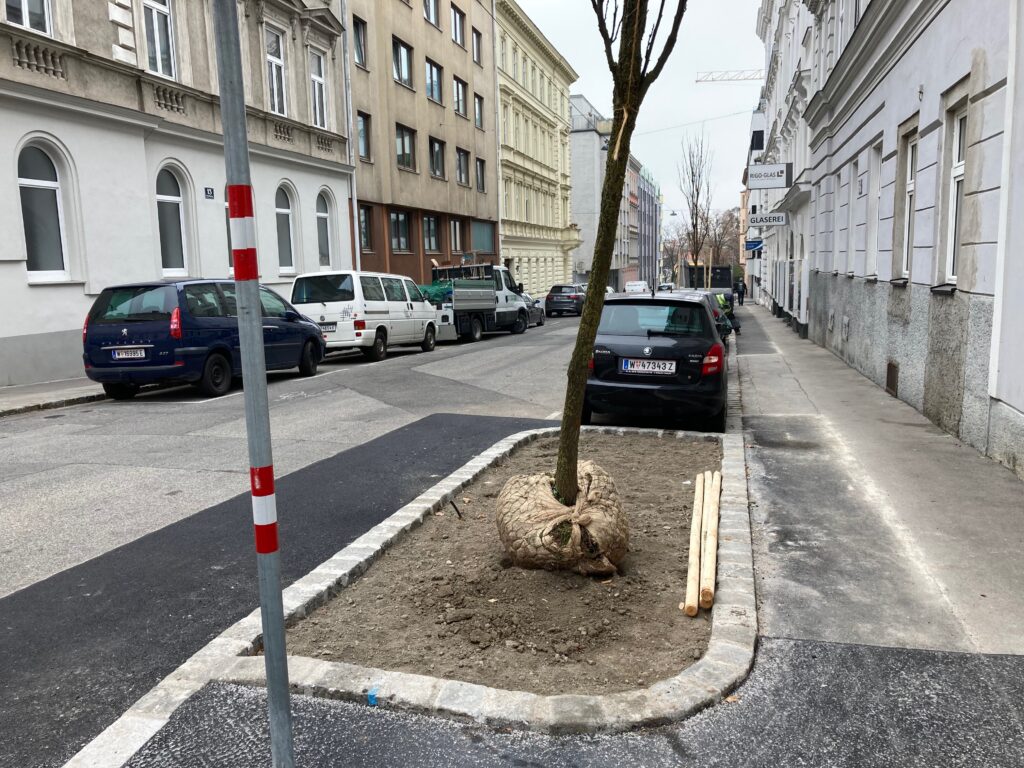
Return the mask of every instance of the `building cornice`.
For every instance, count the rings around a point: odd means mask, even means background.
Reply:
[[[506,18],[545,54],[551,64],[567,78],[569,84],[576,82],[580,78],[578,74],[568,62],[558,51],[514,0],[498,0],[497,5],[498,16]]]

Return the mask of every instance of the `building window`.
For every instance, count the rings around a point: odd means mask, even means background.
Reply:
[[[967,146],[967,112],[966,108],[953,115],[952,126],[953,138],[951,150],[951,167],[948,203],[949,222],[945,279],[949,282],[956,282],[961,248],[961,225],[964,203],[965,175],[965,166]]]
[[[440,250],[439,243],[439,217],[428,215],[423,216],[423,228],[424,250],[427,252],[437,252]]]
[[[439,0],[424,0],[424,18],[433,25],[439,27]]]
[[[453,217],[450,221],[450,249],[452,253],[462,252],[462,220]]]
[[[49,0],[6,0],[6,19],[8,23],[28,28],[47,35],[51,34]]]
[[[276,114],[286,116],[285,68],[283,35],[268,26],[266,32],[266,54],[268,77],[268,90],[270,111]]]
[[[361,159],[366,160],[371,160],[371,116],[362,112],[357,112],[357,119],[358,152]]]
[[[438,103],[442,103],[442,86],[443,68],[427,58],[425,62],[426,94],[428,98]]]
[[[278,253],[281,272],[294,272],[292,213],[291,199],[286,189],[282,186],[278,188],[275,199]]]
[[[393,252],[404,251],[409,251],[409,214],[402,212],[390,212],[390,223],[391,245]]]
[[[156,192],[159,238],[161,253],[162,270],[165,275],[185,275],[186,271],[184,222],[184,201],[178,180],[172,172],[165,168],[158,173],[156,184]]]
[[[359,205],[359,224],[360,246],[363,251],[373,251],[372,227],[373,215],[373,210],[371,206],[363,205]]]
[[[484,129],[484,98],[476,93],[474,96],[474,121],[477,128]]]
[[[354,55],[355,63],[362,67],[367,67],[367,26],[365,21],[357,17],[353,17],[354,43]]]
[[[415,144],[416,132],[410,128],[397,123],[396,128],[396,151],[397,163],[399,167],[409,170],[415,170],[416,166],[415,149]]]
[[[519,77],[519,53],[518,46],[513,45],[513,77],[518,83]]]
[[[27,268],[30,273],[37,273],[32,277],[67,278],[64,256],[65,250],[60,180],[54,163],[41,148],[30,146],[22,150],[18,159],[18,172],[21,204],[27,251]]]
[[[454,108],[456,113],[468,117],[467,96],[468,85],[457,77],[453,79]]]
[[[472,53],[473,61],[477,64],[482,65],[482,48],[483,50],[482,36],[481,32],[473,27],[471,34],[472,36]]]
[[[507,39],[503,34],[500,43],[500,66],[503,71],[507,71]]]
[[[412,69],[412,49],[403,42],[396,38],[393,38],[393,76],[395,81],[408,87],[413,88]]]
[[[143,0],[145,30],[148,55],[148,71],[173,79],[175,75],[174,69],[173,38],[171,15],[171,0]],[[38,0],[29,0],[29,6],[38,5],[46,5]],[[10,18],[11,1],[8,0],[8,17]]]
[[[431,176],[442,179],[445,178],[445,143],[437,139],[430,137],[428,141],[429,145],[429,163]]]
[[[915,134],[904,139],[905,143],[904,160],[904,217],[901,270],[900,277],[909,277],[914,244],[916,205],[916,173],[918,153],[918,142]]]
[[[465,14],[453,4],[451,8],[452,41],[465,48]]]
[[[330,214],[330,206],[326,195],[322,192],[317,196],[316,205],[316,214],[318,241],[319,265],[323,267],[331,267],[331,237]]]
[[[508,145],[510,141],[509,132],[509,111],[507,105],[502,105],[502,142]]]
[[[477,157],[475,166],[476,172],[476,189],[481,192],[486,192],[486,167],[485,160]]]
[[[317,128],[327,129],[327,97],[325,63],[324,56],[316,52],[311,52],[310,57],[311,89],[311,95],[313,118],[313,123]]]
[[[468,186],[469,184],[469,165],[470,153],[466,150],[457,147],[456,151],[457,161],[457,183]]]

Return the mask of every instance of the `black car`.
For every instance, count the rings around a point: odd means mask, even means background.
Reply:
[[[583,418],[586,424],[594,413],[660,414],[669,418],[696,419],[708,422],[714,431],[724,431],[727,412],[727,376],[725,347],[708,304],[699,296],[662,293],[609,296],[606,300],[595,342],[591,370],[586,389]]]
[[[231,280],[182,280],[119,285],[104,289],[95,300],[83,327],[83,359],[86,376],[102,384],[106,394],[115,399],[131,399],[143,384],[160,383],[193,383],[209,396],[224,396],[242,371],[235,286]],[[323,331],[272,290],[260,286],[266,370],[297,368],[302,376],[314,376],[324,353]]]
[[[542,326],[545,322],[545,312],[541,305],[541,300],[535,298],[524,292],[521,296],[526,305],[528,313],[528,326]]]
[[[566,311],[581,315],[586,293],[585,288],[579,284],[559,284],[552,286],[545,299],[545,313],[549,318],[554,314],[562,314]]]

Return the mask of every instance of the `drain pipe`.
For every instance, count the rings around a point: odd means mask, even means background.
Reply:
[[[350,194],[349,203],[350,225],[350,241],[352,245],[353,266],[356,271],[361,270],[361,238],[359,232],[359,219],[355,156],[353,150],[353,142],[359,139],[354,133],[352,100],[351,89],[351,68],[349,42],[349,37],[351,26],[351,18],[348,12],[348,0],[341,0],[341,8],[343,23],[342,39],[345,98],[345,117],[347,129],[347,145],[348,163],[350,167]]]

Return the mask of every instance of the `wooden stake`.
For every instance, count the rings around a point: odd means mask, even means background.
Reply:
[[[685,603],[680,605],[687,616],[696,616],[698,612],[702,519],[704,491],[704,480],[703,475],[697,475],[694,485],[694,498],[691,525]]]
[[[704,503],[705,507],[704,514],[707,523],[701,558],[700,594],[700,607],[707,609],[712,608],[715,589],[717,561],[718,529],[722,478],[720,472],[716,471],[713,476],[712,486],[709,494],[705,495]]]

